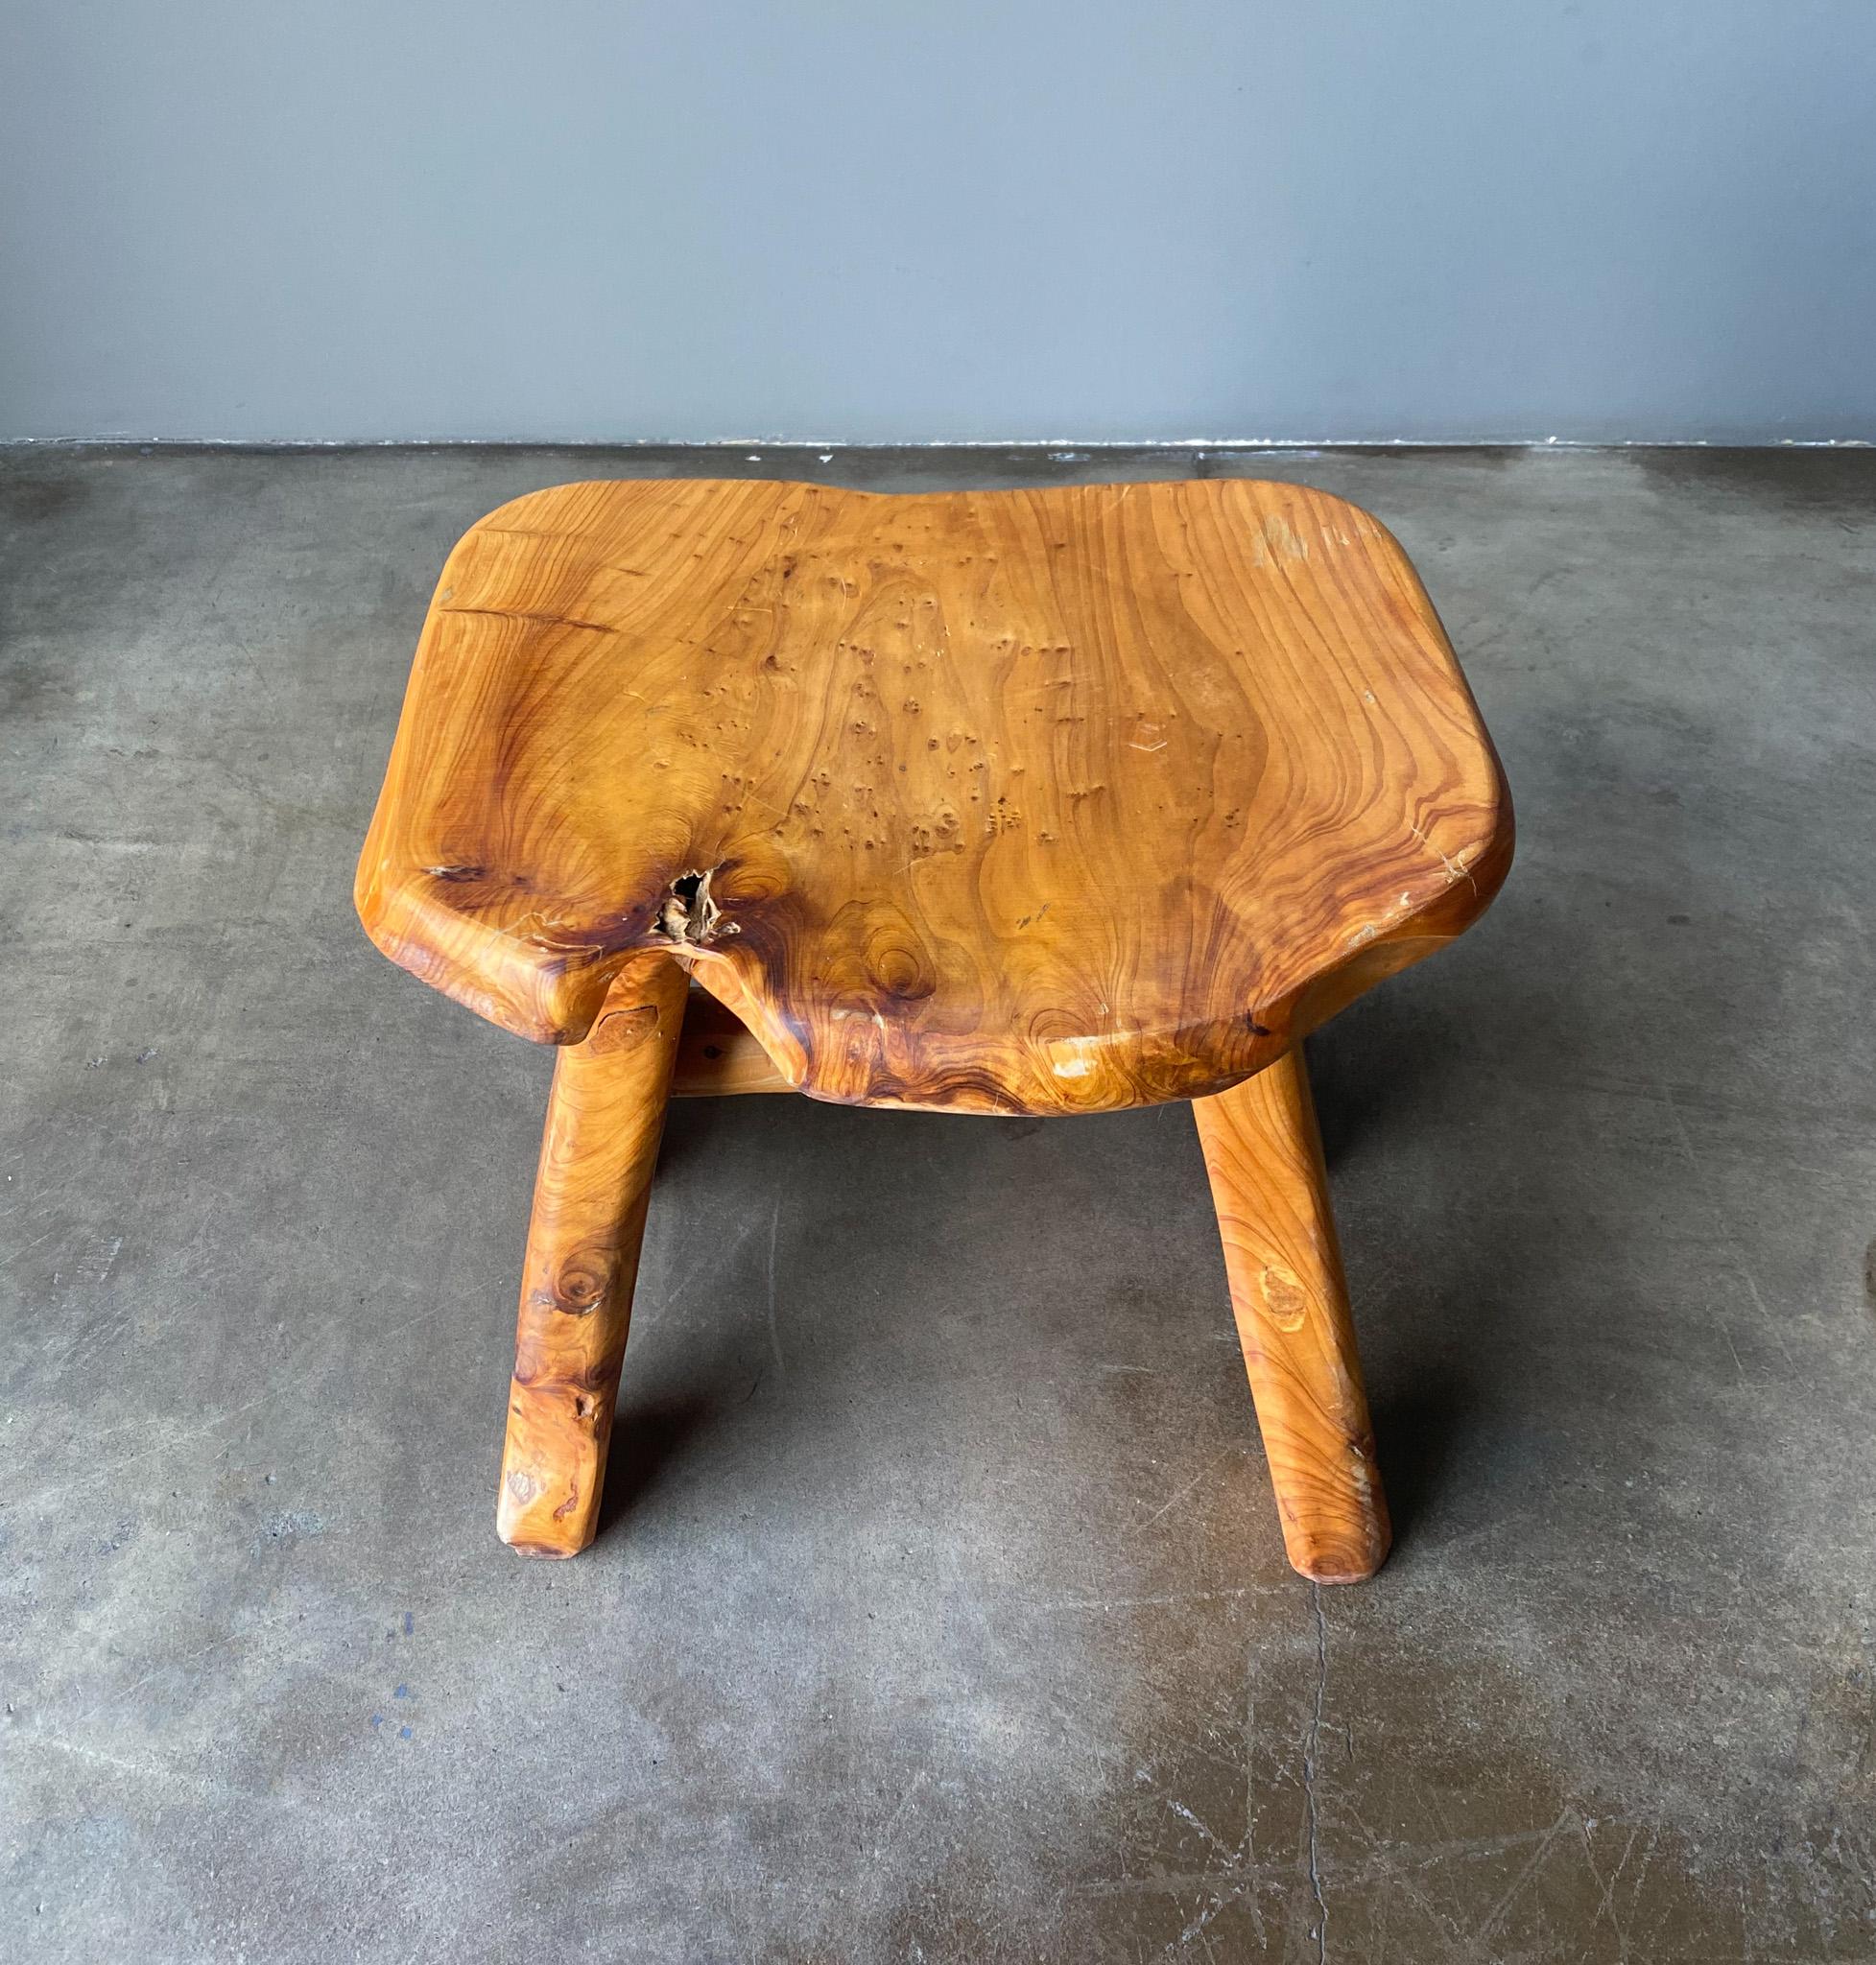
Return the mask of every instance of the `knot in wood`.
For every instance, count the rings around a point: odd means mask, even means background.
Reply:
[[[675,942],[694,946],[706,944],[714,938],[739,932],[735,924],[723,920],[723,911],[710,892],[710,883],[721,866],[683,873],[672,882],[670,891],[660,907],[656,929]]]
[[[532,1292],[532,1302],[540,1308],[575,1317],[589,1316],[604,1300],[611,1285],[613,1265],[606,1251],[584,1248],[566,1258],[556,1274]]]

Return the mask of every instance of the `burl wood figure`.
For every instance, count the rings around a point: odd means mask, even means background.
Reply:
[[[525,1266],[498,1521],[503,1539],[535,1554],[572,1555],[593,1537],[653,1168],[669,1096],[796,1090],[830,1101],[972,1114],[1077,1114],[1191,1099],[1223,1234],[1230,1291],[1292,1564],[1319,1582],[1367,1577],[1390,1540],[1301,1048],[1303,1035],[1375,982],[1443,945],[1481,914],[1509,867],[1513,819],[1502,769],[1437,618],[1401,548],[1365,511],[1303,486],[1228,480],[891,497],[779,482],[617,482],[579,484],[524,496],[477,524],[452,552],[429,612],[355,893],[369,936],[395,962],[507,1030],[558,1047]]]

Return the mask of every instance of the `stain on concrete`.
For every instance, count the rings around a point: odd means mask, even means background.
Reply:
[[[1765,512],[1771,509],[1797,518],[1837,517],[1859,528],[1876,524],[1876,445],[1835,448],[1727,448],[1700,446],[1636,450],[1630,454],[1649,482],[1668,495],[1727,504],[1737,509]]]

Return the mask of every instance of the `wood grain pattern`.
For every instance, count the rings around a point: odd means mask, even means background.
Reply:
[[[780,1093],[795,1090],[780,1074],[748,1029],[727,1007],[693,984],[690,991],[671,1087],[671,1097],[689,1097]]]
[[[1388,1553],[1390,1537],[1311,1093],[1299,1047],[1292,1049],[1263,1072],[1218,1096],[1195,1101],[1194,1109],[1220,1223],[1234,1312],[1291,1563],[1299,1573],[1322,1583],[1354,1582],[1371,1575]]]
[[[383,793],[358,871],[357,905],[374,941],[396,961],[504,1027],[550,1043],[582,1039],[622,966],[650,949],[671,953],[749,1029],[783,1081],[824,1100],[966,1111],[1085,1112],[1216,1093],[1257,1071],[1350,997],[1461,931],[1492,898],[1511,852],[1510,807],[1495,756],[1432,607],[1399,547],[1365,512],[1303,486],[1228,481],[891,497],[777,483],[620,481],[531,493],[479,523],[452,553],[426,623]]]
[[[534,1554],[571,1555],[590,1543],[595,1529],[647,1207],[688,990],[686,972],[665,954],[641,956],[618,975],[586,1040],[560,1053],[557,1062],[539,1166],[521,1291],[515,1361],[498,1504],[498,1531],[504,1541]]]

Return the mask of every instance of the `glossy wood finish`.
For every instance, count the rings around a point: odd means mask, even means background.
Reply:
[[[1263,1072],[1220,1095],[1195,1101],[1194,1110],[1218,1214],[1234,1312],[1291,1564],[1319,1583],[1349,1583],[1370,1576],[1388,1553],[1390,1536],[1308,1077],[1299,1048],[1294,1048]]]
[[[572,1555],[590,1542],[595,1531],[647,1206],[689,988],[683,967],[662,954],[640,957],[618,975],[587,1038],[558,1056],[541,1152],[520,1298],[515,1360],[498,1503],[498,1531],[504,1541],[535,1555]]]
[[[1500,767],[1433,609],[1399,547],[1366,513],[1303,486],[1227,481],[885,498],[788,483],[623,482],[568,485],[520,498],[473,528],[452,552],[428,616],[355,893],[368,932],[394,960],[507,1029],[565,1047],[557,1069],[527,1261],[500,1507],[503,1537],[536,1553],[574,1553],[593,1534],[653,1161],[667,1096],[791,1089],[847,1102],[969,1112],[1074,1113],[1194,1098],[1242,1337],[1292,1562],[1318,1581],[1356,1580],[1383,1560],[1389,1535],[1299,1039],[1365,987],[1451,940],[1486,907],[1509,864],[1513,822]]]
[[[821,1099],[964,1111],[1086,1112],[1215,1093],[1258,1070],[1357,992],[1457,935],[1487,903],[1509,863],[1511,817],[1496,758],[1432,608],[1399,547],[1365,512],[1303,486],[1227,481],[885,498],[795,484],[621,481],[537,491],[479,523],[452,553],[428,617],[356,893],[368,931],[392,958],[506,1028],[559,1044],[583,1037],[623,963],[665,949],[749,1029],[781,1080]]]

